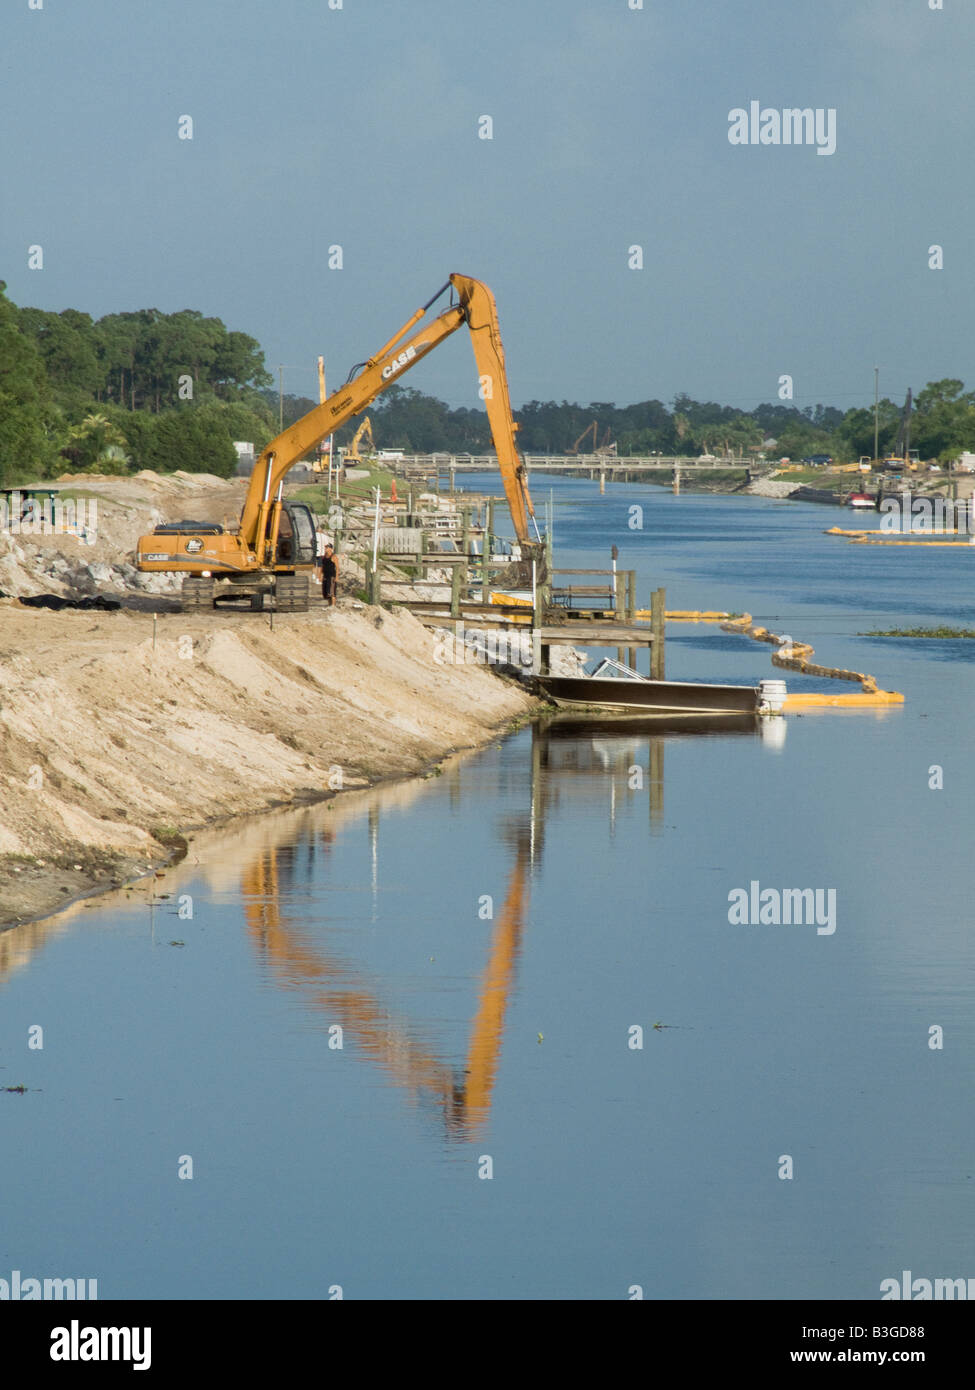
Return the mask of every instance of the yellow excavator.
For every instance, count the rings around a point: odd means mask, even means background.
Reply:
[[[371,425],[370,417],[366,416],[357,430],[350,445],[346,450],[343,457],[343,466],[356,465],[362,462],[362,456],[359,451],[359,445],[365,443],[368,450],[368,456],[374,456],[377,451]]]
[[[583,442],[592,433],[592,451],[599,454],[611,452],[615,453],[617,447],[611,444],[611,428],[606,428],[601,445],[599,442],[598,431],[598,421],[593,421],[582,433],[572,446],[567,447],[565,452],[569,455],[579,455]]]
[[[160,525],[139,540],[135,556],[136,568],[149,572],[183,572],[182,606],[184,610],[210,609],[221,598],[248,598],[253,609],[261,609],[266,594],[273,594],[277,611],[306,611],[316,552],[315,523],[307,505],[282,498],[284,475],[323,439],[366,408],[373,399],[465,323],[470,329],[476,364],[507,501],[523,562],[537,561],[542,575],[545,554],[527,484],[527,472],[517,449],[496,306],[492,292],[481,281],[453,273],[446,282],[373,357],[353,368],[347,383],[270,442],[255,461],[237,530],[227,530],[218,524],[188,520]],[[415,328],[434,303],[450,289],[451,305],[422,328]]]

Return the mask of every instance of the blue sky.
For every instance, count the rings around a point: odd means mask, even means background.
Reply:
[[[0,23],[0,272],[15,303],[106,313],[143,307],[199,309],[257,337],[287,390],[315,395],[315,359],[324,352],[332,385],[376,348],[456,270],[484,280],[497,296],[513,400],[670,401],[678,391],[747,408],[776,397],[780,375],[793,376],[796,404],[869,405],[877,365],[883,394],[896,398],[948,374],[975,385],[971,354],[973,236],[971,55],[975,48],[975,6],[956,0],[932,11],[927,0],[642,0],[489,0],[344,0],[336,11],[320,0],[46,0],[5,0]],[[731,145],[728,112],[755,99],[768,108],[836,109],[836,153],[823,157],[811,146]],[[460,333],[402,381],[458,405],[479,405],[472,353]],[[28,246],[44,246],[44,270],[27,269]],[[944,269],[928,269],[928,246],[944,247]],[[342,246],[343,269],[328,270],[328,247]],[[193,140],[178,139],[180,116],[193,117]],[[477,138],[480,116],[493,118],[493,140]],[[642,246],[643,270],[628,268],[630,246]]]

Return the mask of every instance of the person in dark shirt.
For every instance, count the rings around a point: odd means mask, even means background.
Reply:
[[[323,599],[333,607],[336,601],[337,563],[332,544],[326,544],[321,562],[322,576],[322,587]]]

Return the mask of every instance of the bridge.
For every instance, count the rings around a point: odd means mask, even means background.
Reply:
[[[580,455],[544,455],[522,454],[528,471],[554,471],[585,474],[648,471],[713,471],[732,470],[773,471],[779,463],[751,456],[714,458],[710,459],[691,456],[623,456],[594,454]],[[497,458],[493,455],[433,453],[429,454],[404,454],[401,459],[387,461],[394,462],[406,473],[448,471],[461,472],[493,471],[497,466]]]
[[[602,488],[606,481],[629,481],[642,474],[667,474],[678,492],[681,476],[690,473],[710,473],[733,470],[744,472],[748,481],[774,471],[779,463],[751,456],[712,458],[688,456],[621,456],[602,454],[570,455],[543,455],[523,454],[523,459],[528,473],[539,472],[584,476],[599,480]],[[473,472],[493,472],[498,467],[495,455],[435,453],[404,455],[401,459],[388,461],[410,481],[424,481],[436,477],[438,489],[442,476],[452,485],[454,475]]]

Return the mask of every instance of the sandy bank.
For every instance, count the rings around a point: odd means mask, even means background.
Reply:
[[[534,704],[522,689],[479,666],[437,665],[432,637],[413,616],[342,602],[334,609],[277,617],[225,611],[202,615],[157,614],[143,612],[33,611],[8,598],[0,602],[0,729],[4,802],[0,811],[0,925],[38,916],[93,888],[117,883],[165,862],[179,831],[352,787],[421,771],[451,750],[483,744],[497,728],[530,712]]]

